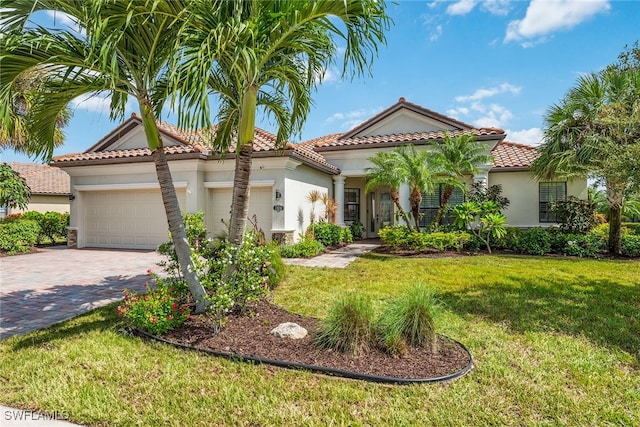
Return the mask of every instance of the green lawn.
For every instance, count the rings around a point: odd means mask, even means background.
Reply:
[[[288,267],[286,281],[271,295],[275,302],[295,312],[322,318],[335,292],[355,289],[370,294],[379,306],[403,288],[420,282],[437,290],[444,305],[436,320],[441,332],[466,344],[476,359],[476,368],[463,378],[447,384],[400,386],[380,385],[223,360],[180,350],[126,335],[112,305],[45,331],[0,342],[0,402],[16,407],[67,412],[74,421],[94,425],[501,425],[640,425],[640,261],[607,261],[551,258],[488,256],[430,259],[391,257],[371,254],[342,270]]]

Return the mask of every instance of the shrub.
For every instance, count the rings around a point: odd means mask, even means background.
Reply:
[[[568,200],[559,200],[552,203],[550,209],[556,212],[557,214],[560,227],[563,231],[573,233],[585,233],[589,231],[599,223],[599,219],[595,216],[597,207],[595,203],[585,200],[580,199],[574,196],[569,196]]]
[[[27,252],[32,247],[36,244],[40,231],[40,227],[36,221],[25,219],[18,219],[0,223],[0,249],[10,254],[21,253]]]
[[[133,325],[153,335],[161,335],[185,322],[189,315],[189,310],[185,306],[181,305],[179,300],[174,296],[170,287],[166,285],[160,277],[153,275],[157,286],[153,291],[147,283],[147,294],[142,294],[126,291],[123,303],[116,308],[119,316],[129,319]]]
[[[363,224],[359,221],[354,221],[349,227],[351,231],[352,235],[354,239],[361,239],[363,236]]]
[[[10,214],[1,219],[0,222],[9,222],[17,220],[23,217],[23,214],[21,213],[16,213],[14,214]]]
[[[342,228],[342,236],[341,241],[344,243],[352,243],[353,241],[353,236],[350,228],[348,227],[344,227],[346,228]]]
[[[626,228],[630,234],[636,235],[640,235],[640,223],[633,223],[627,222],[622,224],[624,228]]]
[[[279,245],[278,250],[283,258],[313,257],[325,251],[325,246],[310,236],[303,236],[302,240],[295,244],[291,245]]]
[[[532,228],[524,230],[519,234],[517,241],[517,251],[531,255],[543,255],[550,252],[551,248],[549,233],[544,229],[539,227],[537,228]]]
[[[380,347],[390,354],[396,356],[401,356],[405,354],[407,346],[422,347],[429,345],[435,349],[436,335],[433,315],[439,304],[434,293],[425,287],[416,286],[406,291],[398,298],[391,302],[381,315],[376,324],[376,334]]]
[[[396,249],[407,245],[407,236],[411,233],[408,227],[404,226],[388,226],[383,228],[379,230],[378,234],[383,244],[390,246]]]
[[[56,236],[60,238],[66,236],[65,228],[68,222],[68,214],[62,214],[58,212],[46,212],[42,217],[41,221],[40,219],[41,232],[44,237],[48,237],[52,243],[55,243]]]
[[[185,233],[190,246],[198,250],[201,246],[206,238],[207,231],[204,219],[204,211],[199,211],[195,213],[182,213],[185,229]]]
[[[493,246],[498,249],[502,249],[517,250],[517,241],[521,231],[518,227],[507,227],[505,230],[505,234],[499,238],[496,238],[494,241]]]
[[[321,322],[314,339],[315,344],[322,349],[330,349],[344,353],[357,354],[368,349],[373,335],[373,310],[370,299],[366,296],[354,293],[347,293],[337,298],[331,306],[327,317]]]
[[[336,246],[340,244],[342,240],[343,234],[342,228],[338,225],[327,222],[318,222],[310,225],[307,230],[307,233],[311,233],[315,240],[319,242],[325,246]]]
[[[623,255],[631,257],[640,257],[640,235],[629,235],[622,238],[621,247],[621,251]]]
[[[455,218],[454,223],[459,229],[469,231],[475,235],[477,239],[484,243],[488,252],[491,253],[491,239],[499,239],[506,234],[506,217],[500,213],[500,207],[496,202],[490,201],[485,201],[481,203],[473,202],[465,202],[454,207],[454,212]]]
[[[590,234],[568,233],[564,235],[566,243],[563,249],[563,253],[570,256],[587,257],[593,257],[601,251],[601,247],[599,244],[600,240],[597,235]]]

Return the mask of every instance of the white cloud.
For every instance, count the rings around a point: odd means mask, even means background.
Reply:
[[[368,109],[359,109],[346,112],[337,112],[325,119],[325,123],[339,122],[339,126],[340,130],[348,130],[356,126],[372,117],[376,114],[383,110],[381,106],[376,108]]]
[[[109,111],[110,107],[111,98],[101,95],[91,94],[83,95],[76,98],[71,101],[72,107],[88,111],[101,113]]]
[[[510,93],[516,95],[521,91],[521,87],[515,86],[508,83],[503,83],[498,86],[486,89],[479,89],[475,91],[472,95],[463,96],[459,96],[454,99],[458,102],[462,102],[477,101],[489,97],[504,93]]]
[[[522,42],[523,46],[527,47],[536,44],[535,38],[539,42],[549,35],[556,31],[570,29],[589,19],[596,14],[608,11],[611,7],[609,0],[531,0],[524,19],[511,21],[507,27],[504,42],[515,41]]]
[[[459,108],[455,108],[447,110],[447,115],[448,115],[459,120],[461,116],[466,116],[468,115],[470,111],[468,108],[464,107],[457,107]]]
[[[443,32],[443,28],[442,25],[437,25],[430,35],[429,40],[429,41],[433,42],[439,39]]]
[[[506,16],[511,10],[511,0],[487,0],[482,3],[482,9],[494,15],[502,16]]]
[[[319,84],[329,84],[334,83],[340,80],[340,73],[336,68],[332,67],[324,70],[323,76],[315,75],[315,82]]]
[[[472,11],[477,4],[477,0],[460,0],[448,6],[446,11],[450,15],[465,15]]]
[[[539,128],[532,128],[516,131],[506,130],[508,137],[506,138],[510,141],[523,144],[536,146],[540,145],[543,141],[543,131]]]
[[[481,128],[501,128],[514,116],[509,110],[502,106],[497,104],[492,104],[485,107],[484,116],[474,120],[473,124]]]

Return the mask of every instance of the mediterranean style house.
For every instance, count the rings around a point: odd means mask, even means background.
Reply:
[[[485,146],[494,161],[481,167],[479,172],[467,178],[468,186],[477,181],[483,185],[499,184],[511,203],[504,212],[509,226],[528,227],[552,225],[555,219],[547,207],[551,201],[572,196],[586,198],[587,178],[539,183],[528,170],[537,155],[535,147],[505,141],[504,130],[493,128],[478,128],[400,99],[397,103],[347,132],[332,134],[297,144],[288,143],[284,149],[276,149],[274,135],[256,128],[251,178],[249,214],[269,239],[297,240],[320,208],[308,200],[309,192],[316,191],[327,194],[337,202],[336,222],[344,226],[359,220],[364,226],[364,238],[376,237],[379,229],[396,221],[388,188],[380,188],[365,194],[365,171],[370,165],[368,158],[378,152],[409,143],[426,150],[439,143],[447,132],[451,135],[470,134]],[[148,149],[140,116],[134,115],[84,152],[54,157],[53,165],[70,174],[72,241],[77,241],[77,247],[95,247],[152,249],[168,239],[166,219],[151,153]],[[208,230],[214,236],[224,232],[230,213],[234,168],[234,150],[222,157],[203,144],[202,136],[195,132],[186,132],[162,121],[159,125],[181,208],[185,212],[204,211]],[[440,188],[433,194],[425,194],[423,200],[423,222],[427,225],[437,210]],[[400,198],[408,211],[408,187],[401,187]],[[454,193],[450,203],[461,203],[464,195]]]

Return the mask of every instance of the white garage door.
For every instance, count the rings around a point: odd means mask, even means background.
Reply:
[[[230,216],[232,196],[232,189],[210,189],[209,207],[210,217],[208,224],[208,228],[214,236],[228,232],[227,227],[220,221],[223,220],[228,223]],[[248,217],[253,219],[253,215],[256,215],[258,222],[258,227],[263,230],[267,239],[271,239],[272,217],[273,202],[272,199],[272,191],[271,187],[258,187],[250,189],[250,200]],[[252,226],[247,222],[247,228]]]
[[[84,241],[86,247],[120,248],[133,249],[156,249],[159,244],[169,240],[166,216],[160,190],[119,190],[117,191],[92,191],[83,193],[84,219]],[[179,203],[184,207],[185,195],[184,190],[177,190]]]

